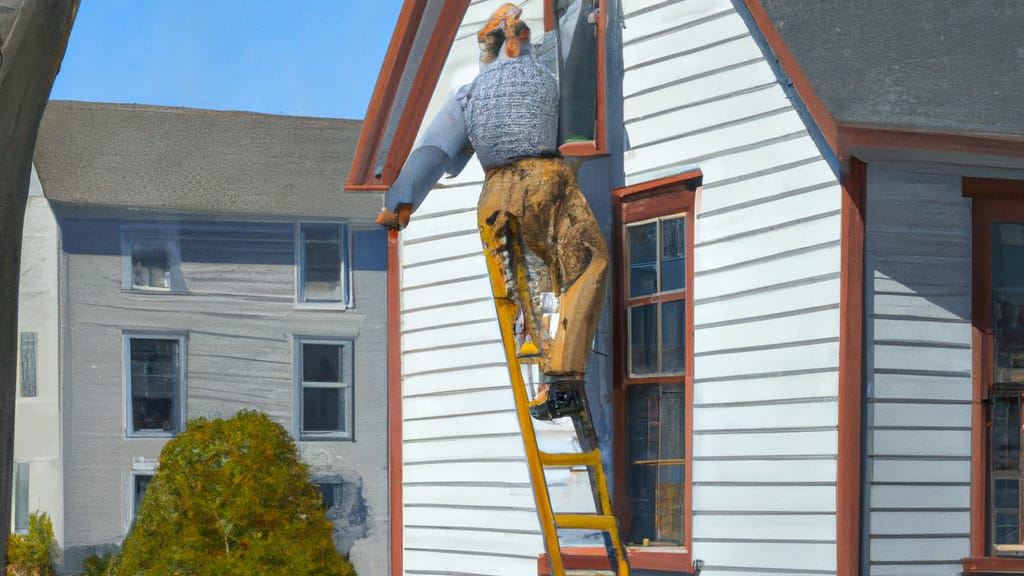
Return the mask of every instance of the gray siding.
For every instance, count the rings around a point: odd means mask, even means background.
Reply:
[[[868,170],[865,258],[866,369],[865,536],[864,560],[871,575],[959,575],[961,558],[969,555],[970,506],[971,366],[971,202],[961,196],[960,177],[911,173],[872,163]]]
[[[242,409],[262,410],[296,436],[293,338],[305,336],[354,339],[355,344],[354,441],[300,441],[301,452],[316,476],[339,477],[356,490],[347,490],[368,513],[352,517],[349,536],[356,540],[350,555],[361,574],[386,574],[388,565],[386,347],[385,272],[380,265],[386,247],[381,229],[350,230],[358,238],[359,264],[351,274],[354,305],[346,310],[311,309],[295,306],[295,222],[245,223],[190,221],[174,223],[180,248],[182,293],[149,293],[122,289],[121,228],[126,223],[134,230],[159,229],[167,223],[110,219],[62,219],[63,390],[66,504],[66,548],[120,542],[129,516],[132,461],[157,458],[166,439],[126,438],[122,335],[126,331],[184,334],[186,339],[186,417],[227,417]]]
[[[631,147],[624,160],[628,185],[696,167],[704,172],[704,188],[697,201],[694,265],[693,529],[693,556],[706,562],[704,574],[712,576],[836,573],[836,483],[840,241],[840,191],[837,180],[814,143],[739,14],[730,0],[642,1],[625,3],[624,56],[624,114]]]

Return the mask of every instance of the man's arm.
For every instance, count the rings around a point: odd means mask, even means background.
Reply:
[[[398,177],[385,194],[384,210],[378,218],[379,223],[392,227],[404,227],[408,222],[408,214],[417,209],[432,188],[445,173],[453,176],[459,174],[472,155],[463,116],[462,109],[469,87],[465,85],[452,95],[430,125],[404,165]],[[402,206],[407,207],[403,222]]]

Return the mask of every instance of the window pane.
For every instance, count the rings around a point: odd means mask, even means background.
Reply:
[[[560,72],[560,142],[592,141],[595,137],[597,83],[596,24],[590,21],[595,8],[595,0],[563,0],[556,3],[556,15],[558,20],[559,40],[561,46],[562,66]]]
[[[655,222],[627,227],[628,241],[627,247],[629,260],[629,294],[630,298],[652,294],[658,291],[657,282],[657,226]]]
[[[345,403],[344,390],[340,388],[321,388],[305,387],[303,391],[303,432],[310,432],[345,431]]]
[[[35,397],[37,393],[37,332],[21,332],[20,337],[21,381],[21,397]]]
[[[661,291],[671,291],[685,288],[686,276],[685,248],[686,244],[685,227],[685,217],[662,220],[662,234]]]
[[[1024,382],[1024,224],[997,223],[993,225],[992,246],[992,322],[995,351],[995,382]]]
[[[179,353],[177,340],[167,340],[134,338],[130,341],[131,369],[132,431],[176,431],[178,426],[175,406],[178,396],[179,376]]]
[[[662,316],[661,341],[662,373],[669,374],[683,374],[686,368],[685,331],[685,301],[674,301],[662,304]]]
[[[628,434],[626,479],[633,510],[632,532],[629,536],[630,542],[642,542],[645,538],[658,543],[682,544],[685,482],[685,453],[684,390],[681,385],[633,385],[627,391],[627,420]]]
[[[29,482],[30,462],[17,462],[15,465],[15,477],[14,530],[23,533],[28,531],[29,527]]]
[[[144,496],[151,482],[153,477],[149,475],[136,475],[134,478],[134,512],[136,515],[143,500]]]
[[[1020,466],[1020,440],[1021,436],[1020,405],[1019,398],[1015,396],[996,396],[992,408],[992,446],[993,470],[1018,470]]]
[[[132,250],[132,263],[133,287],[156,288],[170,288],[169,258],[165,244],[159,243],[134,243]]]
[[[657,316],[658,304],[645,305],[629,308],[630,322],[630,347],[629,354],[631,375],[635,376],[650,375],[658,372]]]
[[[341,245],[338,225],[316,226],[304,225],[302,229],[303,243],[303,282],[303,301],[338,302],[342,301],[341,278]]]
[[[343,346],[335,344],[307,344],[302,344],[303,358],[303,382],[324,382],[339,383],[343,382]]]
[[[329,509],[335,506],[336,502],[336,489],[340,487],[338,484],[332,483],[319,483],[317,484],[322,496],[322,502],[324,509]]]
[[[994,481],[994,497],[996,532],[994,539],[994,544],[1020,544],[1020,533],[1019,529],[1020,519],[1019,502],[1020,504],[1019,480],[1011,479],[999,479]]]

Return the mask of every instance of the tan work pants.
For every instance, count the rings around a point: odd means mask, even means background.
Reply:
[[[558,326],[554,337],[544,349],[546,356],[541,371],[557,379],[581,380],[585,371],[586,358],[595,334],[602,307],[608,260],[607,248],[595,218],[577,184],[574,172],[562,158],[522,158],[510,164],[489,169],[478,203],[478,222],[482,232],[485,228],[495,238],[507,238],[510,243],[518,240],[509,236],[511,230],[518,228],[522,242],[548,266],[553,293],[561,298]],[[536,310],[524,310],[528,332],[536,343],[546,342],[536,321],[540,316]],[[523,306],[535,306],[536,298],[528,298]],[[525,266],[526,262],[507,262],[509,266]],[[510,220],[517,224],[510,227]]]

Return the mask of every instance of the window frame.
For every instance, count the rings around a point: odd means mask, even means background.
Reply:
[[[124,429],[126,438],[172,438],[185,429],[186,416],[187,360],[187,333],[179,332],[137,331],[124,331],[122,335],[122,362],[124,387],[123,392],[125,407],[123,413],[125,417]],[[178,375],[177,390],[173,397],[178,406],[172,408],[178,419],[177,425],[172,431],[133,431],[133,416],[131,369],[131,340],[162,340],[178,342]]]
[[[186,291],[181,275],[180,236],[177,227],[159,224],[150,226],[136,225],[123,226],[121,230],[121,244],[122,290],[126,291],[151,294],[179,294]],[[139,244],[162,246],[167,255],[168,277],[168,283],[167,287],[136,285],[134,281],[134,248]]]
[[[151,471],[137,471],[133,470],[131,474],[131,483],[130,487],[131,501],[131,518],[133,522],[138,513],[141,502],[138,496],[138,485],[139,479],[144,477],[149,478],[150,484],[155,476],[155,470]],[[147,492],[149,488],[149,485],[147,485]]]
[[[971,557],[962,559],[964,574],[969,575],[1002,570],[1024,571],[1024,557],[1002,556],[995,553],[992,542],[990,504],[992,472],[990,443],[993,438],[990,431],[992,399],[995,393],[994,362],[994,336],[991,317],[992,291],[992,225],[997,222],[1024,222],[1024,182],[978,178],[963,178],[963,195],[972,199],[972,304],[971,313],[972,335],[972,423],[971,462]]]
[[[596,69],[595,118],[594,139],[587,141],[568,142],[559,145],[559,152],[565,157],[584,157],[603,156],[609,153],[607,145],[607,29],[609,17],[608,0],[593,0],[597,8],[597,17],[595,23],[596,44],[595,65]],[[554,8],[555,0],[544,0],[545,32],[555,29]],[[561,98],[561,78],[559,78],[559,92]]]
[[[354,441],[354,380],[355,340],[351,338],[312,336],[295,336],[293,350],[293,377],[295,385],[294,417],[295,425],[295,437],[301,441]],[[323,382],[317,382],[317,388],[338,388],[343,391],[345,403],[344,426],[342,430],[334,431],[305,431],[303,419],[305,383],[303,379],[304,344],[317,344],[338,345],[345,349],[343,358],[347,361],[342,368],[342,382],[337,386],[325,386]]]
[[[320,310],[345,310],[353,305],[351,287],[351,231],[347,223],[338,221],[301,221],[295,223],[295,307]],[[338,230],[339,248],[341,259],[339,266],[339,278],[341,293],[341,298],[338,302],[328,301],[307,301],[305,294],[306,290],[305,266],[306,258],[306,248],[304,227],[318,227],[336,226]]]
[[[633,386],[681,383],[684,395],[684,450],[683,541],[680,546],[652,546],[627,545],[631,563],[636,568],[659,570],[689,570],[692,554],[692,422],[693,386],[693,258],[695,231],[696,192],[701,183],[702,175],[698,169],[677,175],[613,190],[613,243],[615,256],[621,264],[613,278],[612,310],[613,334],[613,445],[615,509],[625,539],[630,530],[631,507],[626,480],[628,431],[626,402],[629,388]],[[626,248],[626,225],[680,214],[685,216],[685,288],[655,295],[629,298],[628,289],[629,269]],[[630,304],[684,300],[685,370],[683,374],[643,376],[630,376],[628,321]]]

